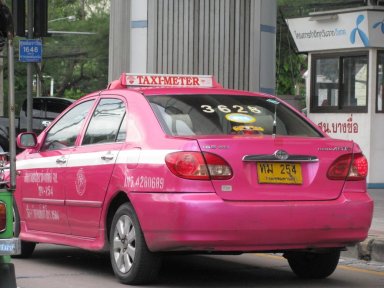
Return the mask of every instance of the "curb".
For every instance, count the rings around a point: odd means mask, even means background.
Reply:
[[[367,261],[384,262],[384,238],[380,237],[381,238],[375,238],[369,237],[364,241],[359,243],[354,246],[348,247],[347,251],[342,252],[342,256],[353,258],[358,258],[356,259]]]

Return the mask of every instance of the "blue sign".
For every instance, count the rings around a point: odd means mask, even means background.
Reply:
[[[369,41],[368,37],[365,33],[359,26],[363,21],[364,21],[365,17],[364,15],[359,15],[356,20],[356,26],[352,31],[350,35],[350,42],[355,45],[356,35],[358,35],[366,48],[367,47],[369,46]]]
[[[38,39],[34,39],[32,40],[20,40],[19,43],[19,61],[22,62],[41,62],[42,60],[42,41]]]

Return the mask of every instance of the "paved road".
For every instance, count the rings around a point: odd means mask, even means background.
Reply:
[[[335,273],[329,279],[313,281],[304,281],[295,277],[284,258],[276,255],[266,254],[247,254],[239,256],[178,256],[166,257],[158,282],[150,286],[140,286],[145,287],[248,287],[332,287],[384,287],[384,266],[369,266],[360,261],[354,261],[342,259]],[[66,247],[40,244],[31,259],[14,259],[16,271],[17,283],[20,288],[64,288],[127,287],[117,282],[109,265],[109,259],[107,254],[99,254]]]
[[[167,257],[164,262],[159,281],[151,287],[284,287],[384,287],[384,263],[377,263],[360,261],[346,257],[341,260],[337,270],[330,278],[323,281],[301,281],[294,276],[285,260],[281,257],[267,254],[248,254],[240,256],[211,257],[203,256],[189,256]],[[74,248],[53,245],[39,244],[31,259],[14,259],[17,283],[20,288],[62,288],[127,287],[117,282],[110,267],[108,254],[93,253]],[[375,201],[375,208],[374,217],[370,234],[375,233],[384,233],[384,189],[377,189],[368,191]]]

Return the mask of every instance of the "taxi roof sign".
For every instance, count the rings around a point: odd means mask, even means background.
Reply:
[[[166,74],[145,74],[123,73],[121,76],[120,81],[122,86],[134,86],[165,87],[176,87],[205,88],[211,88],[219,86],[215,81],[213,75],[188,75]]]

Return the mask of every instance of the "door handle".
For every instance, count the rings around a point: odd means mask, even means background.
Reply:
[[[59,164],[64,164],[68,161],[67,160],[65,157],[61,157],[61,158],[56,159],[56,163]]]
[[[113,155],[108,153],[108,154],[101,156],[101,159],[105,161],[108,161],[113,160],[114,156]]]

